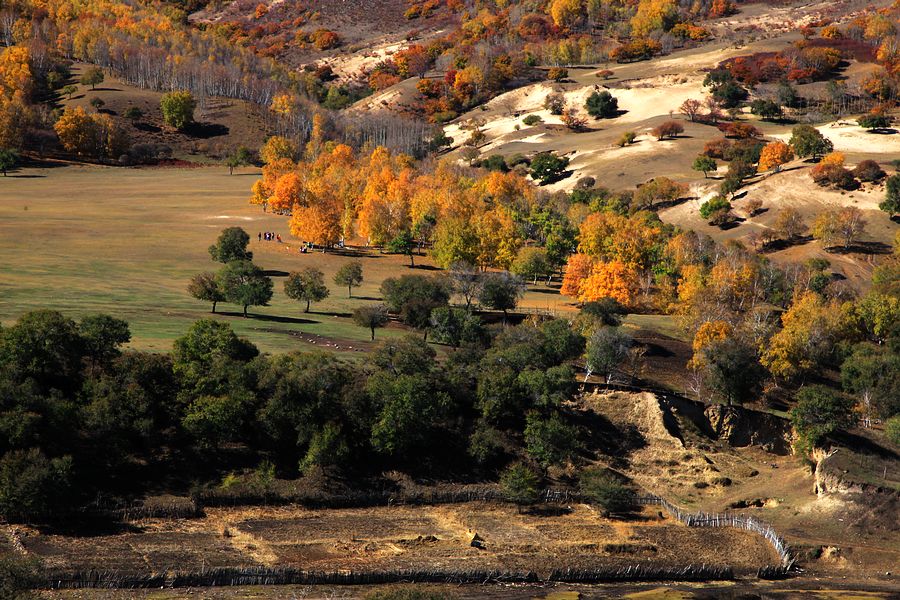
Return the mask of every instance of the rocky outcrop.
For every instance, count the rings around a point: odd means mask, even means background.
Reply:
[[[790,426],[785,420],[770,414],[743,408],[738,406],[710,405],[705,409],[704,413],[713,431],[718,439],[725,441],[730,445],[738,447],[751,446],[758,446],[769,452],[782,455],[790,454]]]

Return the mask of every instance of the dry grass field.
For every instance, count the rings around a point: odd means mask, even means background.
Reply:
[[[204,567],[285,566],[318,571],[348,570],[359,571],[406,569],[462,571],[466,570],[533,571],[546,578],[554,568],[586,568],[643,563],[660,565],[729,564],[740,574],[754,573],[760,565],[778,563],[778,556],[760,536],[738,530],[689,528],[651,509],[626,521],[604,519],[587,505],[574,505],[543,515],[537,512],[521,513],[512,505],[468,503],[458,505],[315,510],[296,507],[206,509],[206,518],[193,520],[151,519],[133,523],[127,531],[83,537],[53,534],[19,526],[17,533],[27,551],[43,559],[45,568],[62,571],[100,568],[138,575],[174,572],[200,572]],[[484,540],[485,548],[474,548],[470,543],[475,532]]]

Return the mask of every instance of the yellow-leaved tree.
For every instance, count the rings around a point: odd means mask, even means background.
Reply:
[[[562,294],[574,298],[578,297],[583,280],[590,276],[593,266],[593,260],[590,256],[580,253],[570,255],[567,262],[560,292]]]

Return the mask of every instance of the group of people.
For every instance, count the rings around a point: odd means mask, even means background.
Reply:
[[[265,240],[266,241],[275,241],[281,244],[282,240],[280,235],[273,232],[258,232],[258,240],[261,241]]]

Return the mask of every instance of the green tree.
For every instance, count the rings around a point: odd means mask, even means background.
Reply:
[[[65,508],[68,498],[72,465],[71,457],[49,459],[40,450],[33,448],[28,450],[15,450],[4,454],[0,460],[0,515],[11,521],[21,521],[36,518],[49,517]]]
[[[852,427],[855,423],[852,400],[847,396],[821,385],[810,385],[798,391],[795,397],[797,401],[795,406],[790,412],[791,422],[800,440],[801,446],[808,450],[822,444],[827,436],[837,430]]]
[[[220,396],[199,396],[188,406],[181,424],[186,431],[204,447],[217,448],[226,442],[237,441],[247,415],[247,409],[252,401],[251,394],[237,390]]]
[[[34,590],[41,585],[40,563],[32,557],[25,558],[13,553],[6,553],[0,557],[0,598],[11,600],[39,600],[40,596]]]
[[[540,483],[538,476],[530,467],[520,462],[511,465],[502,472],[500,479],[500,486],[505,496],[512,502],[518,505],[527,505],[536,503],[539,498],[539,491],[538,487]]]
[[[84,340],[75,322],[56,311],[40,310],[24,314],[13,326],[0,330],[0,362],[16,382],[24,382],[30,379],[39,390],[50,390],[73,391],[80,387],[82,360],[85,351]]]
[[[353,320],[359,326],[371,329],[371,338],[374,342],[375,336],[375,329],[383,327],[389,320],[387,307],[383,305],[377,305],[373,306],[366,306],[358,308],[353,311]]]
[[[90,67],[84,71],[79,80],[82,85],[90,85],[92,90],[95,89],[95,86],[103,82],[105,77],[103,70],[98,67]]]
[[[9,170],[15,167],[18,162],[19,158],[18,152],[16,150],[8,148],[0,148],[0,170],[6,178],[8,170]]]
[[[604,90],[599,92],[595,91],[587,98],[585,107],[588,113],[595,118],[615,118],[618,114],[618,100],[611,95],[609,91]]]
[[[226,394],[229,390],[238,388],[242,386],[243,366],[260,353],[255,346],[246,340],[238,337],[227,323],[209,319],[202,319],[193,323],[185,335],[175,340],[172,353],[173,371],[179,383],[179,401],[186,406],[191,400],[200,396],[218,396]]]
[[[759,116],[764,120],[772,120],[780,118],[782,114],[782,108],[776,101],[768,99],[755,99],[751,104],[751,113]]]
[[[717,195],[702,204],[699,210],[700,215],[705,219],[709,219],[714,213],[720,210],[730,210],[732,207],[731,203],[721,195]]]
[[[621,482],[619,477],[605,469],[599,468],[592,468],[582,471],[579,477],[579,489],[583,496],[592,504],[598,505],[605,511],[611,513],[625,513],[631,511],[635,506],[635,495],[633,490]]]
[[[696,157],[692,165],[692,169],[699,172],[703,172],[704,178],[708,178],[708,172],[717,170],[717,164],[714,159],[702,154]]]
[[[383,281],[380,290],[386,306],[391,312],[399,315],[401,321],[413,327],[426,330],[430,323],[431,311],[438,307],[447,305],[450,297],[450,287],[448,282],[444,279],[419,275],[404,275],[398,278],[388,278]]]
[[[444,343],[456,348],[463,344],[477,344],[485,340],[487,333],[479,317],[464,309],[447,307],[438,307],[433,310],[431,316],[430,330],[434,341],[438,343]]]
[[[359,261],[352,261],[342,265],[336,273],[333,280],[337,285],[346,286],[348,289],[348,297],[352,299],[352,288],[361,286],[363,279],[362,263]]]
[[[526,451],[529,456],[545,468],[555,465],[559,465],[572,458],[580,446],[576,430],[567,424],[555,413],[546,418],[536,411],[532,411],[527,415],[524,436]]]
[[[217,275],[217,283],[222,291],[226,301],[243,306],[243,316],[247,316],[248,306],[267,306],[273,295],[273,282],[261,268],[246,260],[235,260],[226,264]]]
[[[888,347],[865,342],[855,345],[852,352],[841,365],[841,381],[844,391],[853,394],[859,399],[867,415],[871,409],[884,419],[900,413],[900,356]]]
[[[210,255],[214,261],[225,263],[236,261],[252,261],[253,253],[247,250],[250,238],[246,231],[239,227],[230,227],[223,230],[219,236],[215,244],[211,245],[208,250]]]
[[[562,178],[569,163],[568,157],[561,157],[552,152],[541,152],[532,159],[530,167],[531,176],[542,185],[546,185],[555,182]]]
[[[414,267],[414,252],[416,244],[412,234],[409,230],[404,229],[388,243],[387,248],[390,253],[401,254],[408,256],[410,260],[410,267]]]
[[[892,215],[900,214],[900,174],[894,174],[885,180],[885,199],[879,205],[880,209]]]
[[[196,107],[196,102],[192,94],[187,91],[174,91],[163,95],[160,104],[164,122],[168,125],[179,130],[183,129],[194,121],[194,111]]]
[[[397,374],[389,372],[379,372],[370,377],[367,384],[367,390],[376,405],[380,407],[376,420],[372,427],[372,443],[375,450],[390,456],[402,456],[416,449],[424,449],[430,439],[434,424],[443,419],[452,401],[447,394],[436,387],[431,377],[427,374]]]
[[[347,460],[350,454],[350,449],[339,425],[330,421],[314,432],[307,451],[299,465],[300,471],[306,475],[310,474],[316,467],[324,473],[327,468],[341,465]]]
[[[323,300],[328,297],[329,291],[324,282],[324,275],[322,271],[313,267],[309,267],[299,272],[291,272],[284,283],[284,289],[285,293],[289,298],[300,301],[306,301],[306,307],[304,312],[309,313],[311,302],[318,302]]]
[[[216,312],[217,303],[225,300],[224,295],[219,287],[215,274],[211,272],[203,272],[192,277],[187,289],[190,295],[199,300],[212,303],[212,313]]]
[[[601,373],[607,383],[611,382],[614,371],[628,356],[628,352],[633,343],[632,338],[625,332],[613,327],[600,327],[590,338],[587,344],[586,357],[586,378],[593,372]]]
[[[885,129],[889,127],[891,123],[890,119],[886,115],[880,114],[868,114],[859,118],[857,121],[860,127],[872,130],[881,129]]]
[[[74,95],[78,90],[77,86],[69,84],[65,86],[61,89],[61,93],[67,97],[67,99],[71,99],[72,95]]]
[[[831,152],[833,148],[832,142],[826,138],[816,129],[809,125],[798,125],[792,129],[792,133],[789,143],[798,157],[811,157],[815,158]]]
[[[83,339],[85,355],[90,361],[92,366],[105,366],[121,354],[120,347],[132,340],[128,322],[103,314],[84,316],[79,323],[79,330]]]
[[[886,420],[884,428],[886,436],[891,443],[897,446],[900,446],[900,415],[897,415]]]
[[[524,284],[520,278],[508,272],[492,272],[484,275],[481,282],[481,287],[479,295],[479,302],[484,306],[491,309],[504,311],[504,321],[510,309],[514,309],[517,305],[525,290]]]
[[[727,404],[742,403],[755,398],[759,392],[766,372],[760,364],[755,349],[741,340],[734,338],[728,338],[707,344],[703,350],[704,380],[709,388],[719,395]]]
[[[538,278],[546,276],[552,271],[547,257],[547,253],[544,249],[537,247],[523,247],[519,251],[511,267],[512,273],[524,279],[531,279],[536,286]]]
[[[143,111],[139,108],[135,106],[131,106],[125,110],[123,114],[124,117],[134,122],[139,121],[144,115]]]
[[[229,169],[229,174],[232,175],[235,168],[251,164],[252,160],[252,153],[246,146],[240,146],[228,155],[225,162]]]

